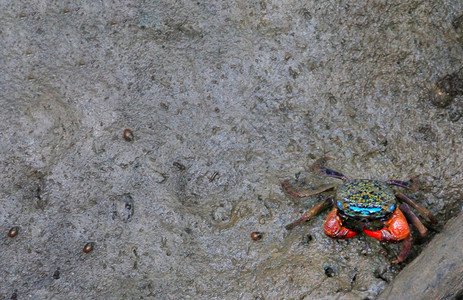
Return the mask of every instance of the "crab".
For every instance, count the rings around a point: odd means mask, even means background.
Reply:
[[[413,191],[417,188],[413,180],[405,181],[395,180],[383,181],[368,179],[351,179],[336,171],[326,168],[326,163],[330,158],[324,157],[319,159],[312,165],[313,169],[326,176],[343,180],[343,185],[336,189],[336,185],[328,185],[312,190],[300,190],[296,188],[287,180],[282,183],[283,189],[291,196],[298,198],[312,196],[325,192],[337,190],[335,195],[326,198],[304,213],[302,217],[288,225],[284,228],[290,230],[307,221],[325,209],[332,208],[325,221],[324,231],[327,236],[338,239],[350,239],[362,231],[367,235],[381,242],[390,243],[398,243],[403,242],[402,248],[397,258],[391,263],[398,263],[404,261],[410,251],[412,244],[412,238],[408,221],[416,228],[420,236],[424,238],[428,237],[428,230],[411,209],[411,206],[424,217],[427,223],[436,223],[434,216],[425,208],[418,205],[404,194],[398,191],[394,191],[390,186],[395,186]]]

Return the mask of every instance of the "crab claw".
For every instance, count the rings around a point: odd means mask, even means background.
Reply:
[[[339,217],[338,212],[336,208],[333,208],[333,209],[327,217],[325,222],[324,231],[326,235],[333,238],[344,239],[348,239],[353,237],[358,233],[353,231],[342,226],[341,218]]]
[[[398,243],[410,236],[410,230],[406,219],[402,212],[397,208],[392,215],[389,220],[387,220],[383,229],[376,231],[371,231],[364,228],[363,230],[367,235],[376,239],[382,242]]]

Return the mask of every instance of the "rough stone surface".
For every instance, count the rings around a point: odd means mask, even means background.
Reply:
[[[463,119],[452,115],[462,97],[445,98],[445,105],[434,105],[430,98],[441,78],[459,71],[463,62],[461,17],[463,9],[462,1],[247,1],[4,1],[0,2],[0,233],[0,299],[374,299],[402,268],[389,265],[401,246],[380,244],[362,235],[349,241],[334,241],[323,235],[323,215],[288,233],[283,227],[319,200],[313,197],[294,202],[281,192],[280,181],[299,175],[311,187],[326,181],[305,172],[306,166],[325,154],[333,157],[329,166],[354,178],[398,179],[419,178],[423,189],[408,195],[431,210],[443,224],[460,210],[463,191],[462,168]],[[265,237],[255,242],[249,237],[252,231],[262,231]],[[123,139],[123,130],[132,129],[134,140]],[[13,239],[6,235],[12,226],[20,229]],[[411,260],[427,243],[413,247]],[[93,243],[94,251],[83,253],[84,244]]]

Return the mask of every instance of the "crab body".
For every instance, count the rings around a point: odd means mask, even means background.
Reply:
[[[353,180],[342,185],[339,189],[336,196],[336,206],[340,214],[349,217],[361,220],[373,220],[378,219],[382,220],[390,216],[394,212],[397,202],[394,191],[387,185],[376,180],[361,179],[359,180]]]
[[[411,210],[409,205],[415,208],[431,222],[436,222],[428,210],[418,205],[402,193],[394,191],[390,186],[397,186],[409,189],[414,187],[412,181],[404,181],[392,180],[385,182],[367,179],[359,179],[351,180],[342,174],[326,168],[325,164],[328,158],[321,158],[311,167],[329,177],[341,179],[345,182],[338,190],[334,197],[330,197],[321,202],[305,213],[301,218],[285,227],[289,230],[310,219],[323,209],[332,206],[331,210],[326,219],[324,229],[325,234],[333,238],[344,239],[351,238],[361,232],[382,242],[396,243],[404,241],[404,246],[395,263],[403,261],[411,248],[411,240],[410,229],[407,221],[407,217],[423,237],[427,237],[427,230],[418,218]],[[281,186],[292,196],[300,198],[334,190],[335,186],[331,185],[315,190],[295,190],[288,181],[284,181]]]

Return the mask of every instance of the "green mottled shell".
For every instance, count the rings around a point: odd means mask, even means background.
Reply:
[[[354,180],[343,185],[339,190],[336,196],[336,206],[341,213],[349,217],[361,219],[365,218],[370,219],[381,219],[386,217],[394,211],[396,203],[396,199],[394,191],[389,186],[384,183],[374,180],[361,179],[359,180]]]

